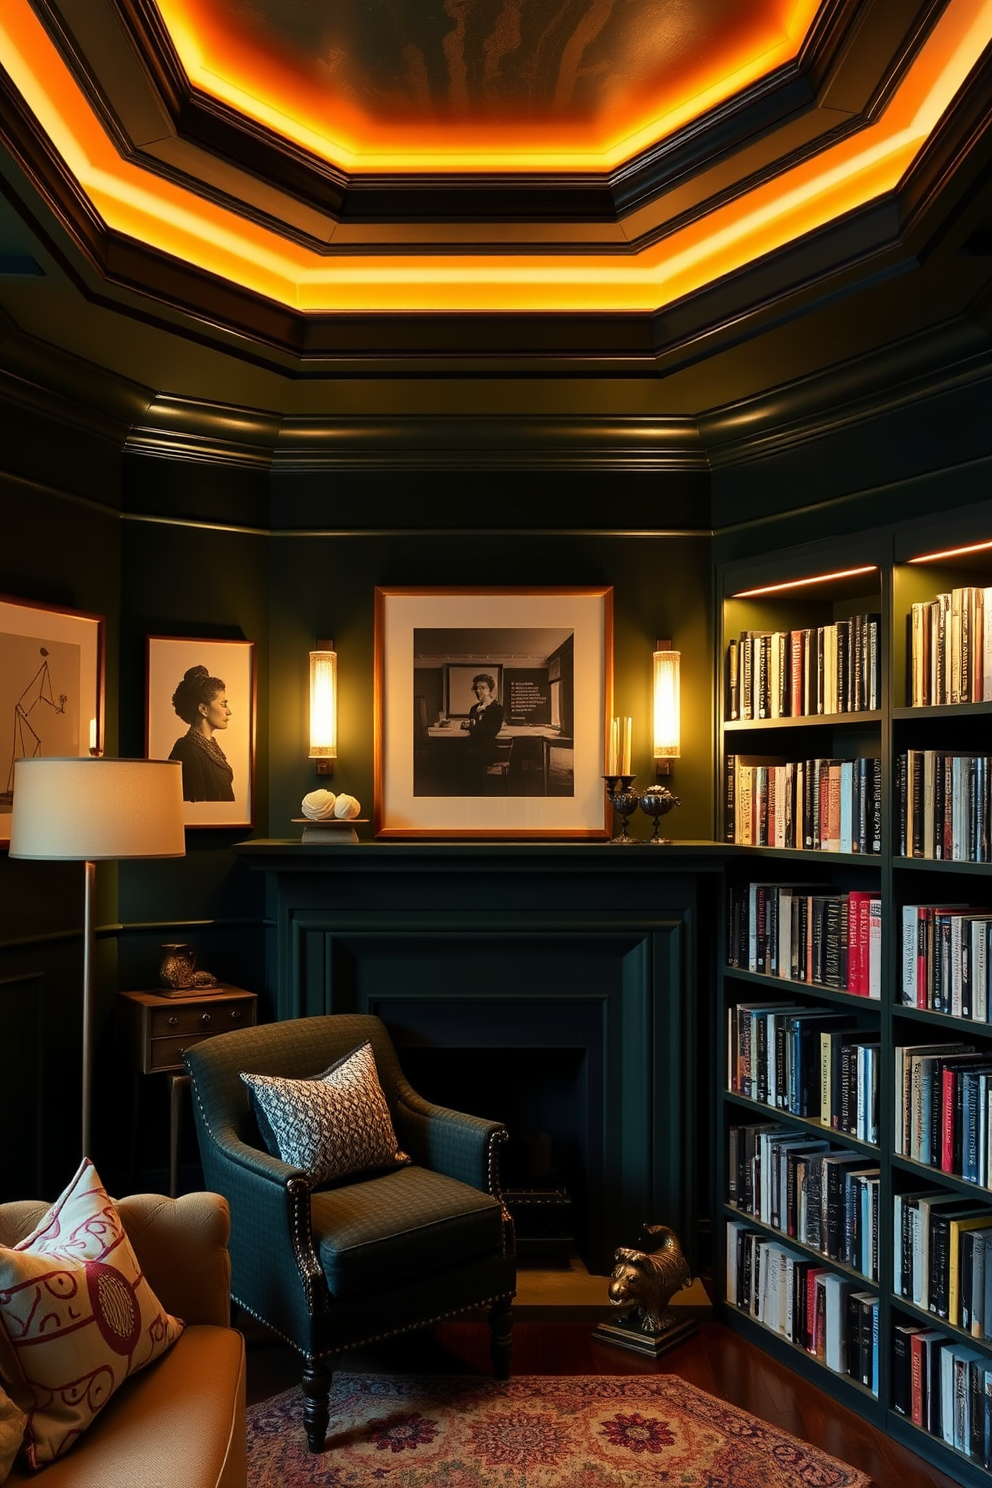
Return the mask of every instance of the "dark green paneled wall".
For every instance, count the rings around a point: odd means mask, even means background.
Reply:
[[[317,635],[334,635],[341,662],[340,756],[334,784],[357,795],[372,814],[373,598],[375,585],[612,585],[615,597],[615,711],[634,717],[634,766],[642,782],[654,774],[648,747],[650,653],[656,636],[670,636],[683,651],[684,751],[671,782],[684,803],[666,822],[676,838],[709,837],[713,818],[713,562],[987,498],[992,431],[987,380],[941,386],[927,401],[820,430],[706,471],[292,471],[122,454],[114,441],[19,408],[4,413],[0,592],[96,611],[107,616],[107,749],[127,755],[144,752],[144,636],[154,634],[246,637],[258,645],[257,835],[289,835],[303,794],[317,783],[306,756],[306,654]],[[18,1045],[18,1079],[0,1083],[0,1120],[36,1133],[0,1182],[1,1193],[54,1192],[76,1160],[81,873],[71,867],[13,863],[0,857],[0,1013]],[[100,942],[99,1161],[121,1188],[129,1181],[123,1150],[131,1083],[114,1055],[111,1022],[115,990],[153,983],[160,941],[181,930],[219,975],[261,991],[269,984],[262,884],[229,851],[242,832],[190,832],[184,861],[101,867],[98,879]],[[139,1182],[163,1183],[166,1151],[164,1091],[158,1109],[145,1097]]]

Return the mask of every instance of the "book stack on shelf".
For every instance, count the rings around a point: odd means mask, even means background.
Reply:
[[[725,757],[725,840],[741,845],[877,855],[881,850],[881,758],[872,755],[846,759],[826,757],[791,761],[784,758],[728,753]]]
[[[992,1022],[990,988],[992,969],[992,910],[977,906],[909,903],[901,906],[901,1004],[977,1022]]]
[[[861,613],[822,625],[784,630],[745,629],[727,642],[727,717],[729,721],[825,715],[874,710],[880,706],[880,658],[879,641],[881,617],[878,613]]]
[[[932,749],[907,749],[896,757],[897,852],[908,857],[950,861],[989,863],[992,832],[989,774],[992,763],[988,754],[951,753]]]
[[[987,1470],[992,1466],[992,1359],[964,1341],[947,1336],[943,1331],[916,1323],[900,1322],[893,1327],[893,1409],[923,1431]]]
[[[735,1219],[727,1224],[726,1266],[727,1298],[731,1304],[812,1357],[834,1373],[850,1378],[877,1397],[879,1385],[879,1297],[854,1279],[818,1265],[815,1260]]]
[[[935,599],[915,601],[911,606],[911,706],[944,706],[992,699],[992,588],[966,584],[936,595]]]
[[[729,883],[727,918],[727,966],[878,1000],[881,986],[881,899],[877,892],[866,890],[837,891],[825,884],[783,884],[754,882],[745,885]]]
[[[834,1262],[839,1262],[870,1282],[878,1282],[879,1230],[878,1190],[880,1167],[870,1155],[853,1153],[833,1145],[828,1141],[777,1123],[732,1125],[729,1130],[728,1171],[730,1205]]]
[[[872,1144],[878,1141],[878,1031],[859,1031],[844,1011],[766,1003],[733,1004],[727,1009],[728,1091]]]
[[[894,1048],[895,1116],[895,1153],[984,1187],[988,1187],[990,1131],[989,1108],[992,1095],[992,1048],[979,1049],[969,1042],[953,1041],[942,1044],[899,1046]]]

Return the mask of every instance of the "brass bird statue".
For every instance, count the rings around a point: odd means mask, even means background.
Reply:
[[[648,1333],[659,1333],[676,1322],[668,1306],[671,1298],[677,1291],[690,1287],[693,1279],[677,1236],[669,1226],[659,1225],[644,1225],[646,1240],[655,1243],[653,1249],[647,1252],[621,1247],[615,1251],[613,1269],[608,1289],[611,1305],[635,1310],[640,1316],[641,1328]]]

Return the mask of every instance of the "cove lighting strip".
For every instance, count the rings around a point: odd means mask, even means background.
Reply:
[[[0,52],[8,75],[101,220],[111,230],[303,314],[458,313],[653,313],[871,201],[895,192],[992,38],[992,0],[950,0],[879,117],[864,129],[642,249],[625,255],[592,251],[560,256],[523,250],[418,254],[406,247],[395,255],[335,248],[332,223],[327,253],[322,254],[121,157],[26,0],[5,0],[0,9]]]
[[[860,567],[823,574],[738,592],[729,597],[734,598],[742,598],[753,597],[820,584],[830,581],[871,573],[879,571],[877,564]]]
[[[992,540],[982,542],[918,556],[907,561],[914,564],[933,562],[992,549]]]

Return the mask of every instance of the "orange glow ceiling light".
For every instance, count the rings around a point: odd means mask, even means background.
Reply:
[[[28,0],[5,0],[0,13],[0,47],[9,76],[106,227],[303,313],[394,312],[654,312],[844,214],[896,189],[992,38],[992,0],[950,0],[878,117],[870,125],[638,251],[603,253],[591,250],[560,256],[523,250],[437,251],[420,255],[406,247],[393,253],[335,249],[332,230],[327,252],[317,252],[121,157],[33,12]],[[437,159],[404,160],[404,170],[437,169]]]

